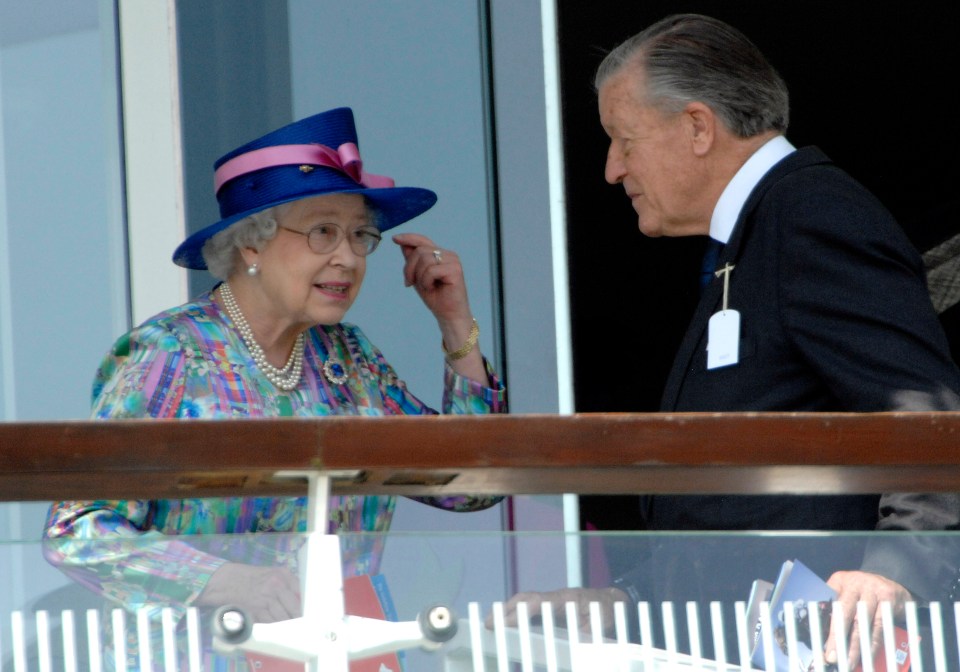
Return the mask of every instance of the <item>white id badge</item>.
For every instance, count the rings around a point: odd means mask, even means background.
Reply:
[[[709,370],[737,364],[739,360],[740,315],[738,311],[729,309],[720,311],[711,316],[708,323],[707,368]]]

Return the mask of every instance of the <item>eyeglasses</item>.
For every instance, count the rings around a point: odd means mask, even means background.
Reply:
[[[312,251],[318,254],[329,253],[336,249],[344,237],[348,236],[348,243],[355,254],[363,257],[372,253],[378,246],[381,240],[381,234],[377,228],[370,226],[364,226],[352,229],[347,234],[339,225],[332,223],[318,225],[305,232],[279,225],[278,228],[307,237],[308,245]]]

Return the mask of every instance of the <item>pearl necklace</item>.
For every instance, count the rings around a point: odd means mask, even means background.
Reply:
[[[283,368],[277,368],[270,364],[262,348],[254,338],[252,330],[242,313],[227,282],[223,282],[220,287],[220,294],[227,313],[233,322],[257,366],[268,380],[277,387],[285,391],[291,391],[298,386],[302,376],[305,339],[303,332],[298,335],[289,358]]]

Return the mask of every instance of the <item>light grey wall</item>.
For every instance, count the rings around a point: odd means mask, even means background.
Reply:
[[[0,263],[0,421],[75,419],[88,417],[90,386],[96,365],[114,338],[127,328],[128,323],[114,23],[112,3],[18,2],[3,0],[0,8]],[[0,503],[0,611],[3,627],[8,629],[10,608],[26,608],[68,581],[43,560],[36,542],[41,537],[47,502]],[[19,445],[0,445],[0,451],[18,451]],[[10,642],[8,631],[0,629],[0,641]],[[7,540],[27,540],[26,544],[9,544]]]
[[[541,36],[541,3],[537,0],[491,0],[491,22],[500,231],[501,265],[505,327],[505,353],[510,379],[511,411],[517,413],[557,413],[559,408],[549,197],[546,118],[544,92],[544,59]]]
[[[482,350],[492,358],[500,354],[494,351],[493,284],[491,273],[491,213],[487,208],[486,156],[484,132],[484,108],[478,3],[441,0],[396,0],[373,3],[333,0],[318,4],[309,0],[290,0],[291,52],[294,116],[299,118],[336,106],[350,106],[355,112],[365,169],[393,177],[399,185],[423,186],[438,192],[437,206],[397,231],[425,233],[443,248],[455,249],[462,258],[473,310],[480,324]],[[436,323],[412,289],[402,286],[402,255],[388,239],[368,262],[367,275],[359,299],[345,319],[359,324],[417,395],[438,409],[442,387],[443,360]]]
[[[184,170],[187,230],[191,233],[219,220],[218,206],[213,191],[213,163],[220,156],[248,141],[292,121],[287,5],[286,0],[206,0],[202,2],[177,2],[177,14]],[[190,295],[195,296],[213,285],[214,279],[205,271],[190,271]]]
[[[9,304],[0,315],[8,316],[12,324],[0,331],[12,340],[13,370],[2,370],[3,377],[12,377],[15,388],[14,414],[17,420],[83,418],[88,416],[90,384],[95,367],[113,339],[126,327],[126,269],[124,264],[115,64],[107,46],[113,43],[112,24],[105,31],[89,30],[47,36],[2,47],[0,58],[0,103],[2,107],[4,206],[0,212],[5,221],[6,254],[10,267],[3,272]],[[96,19],[97,4],[89,5]]]

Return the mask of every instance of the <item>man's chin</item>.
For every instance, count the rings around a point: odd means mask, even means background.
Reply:
[[[647,237],[656,238],[663,236],[663,232],[661,227],[655,224],[645,223],[642,219],[638,219],[638,227],[641,233]]]

